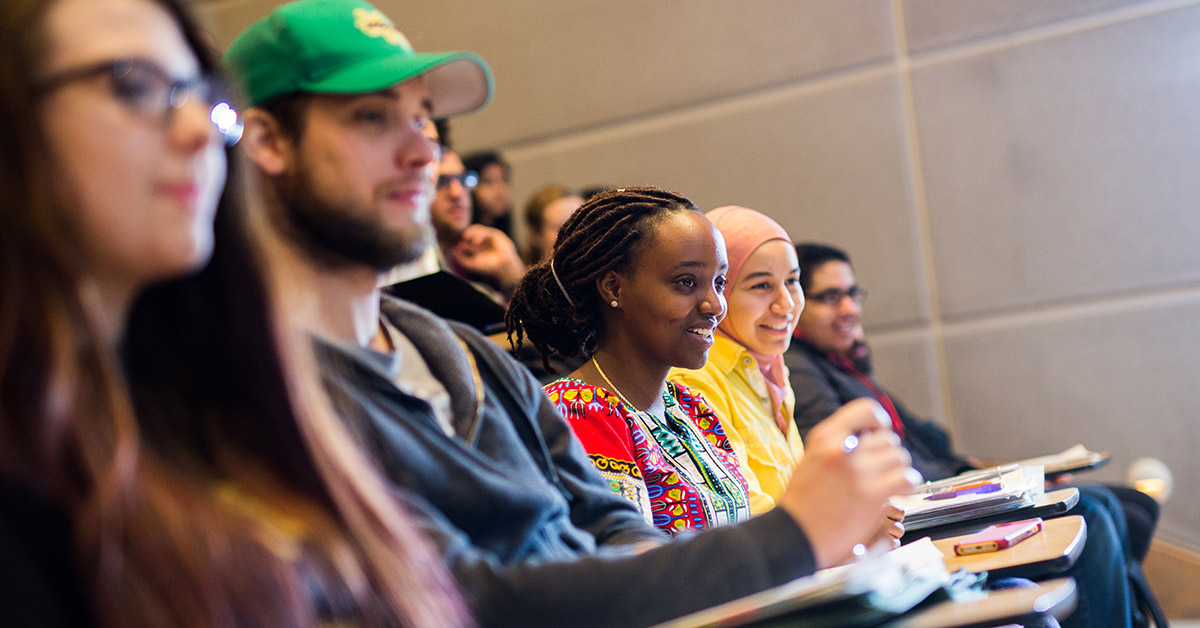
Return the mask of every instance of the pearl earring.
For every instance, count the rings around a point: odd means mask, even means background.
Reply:
[[[618,301],[614,299],[610,302],[610,306],[613,308],[617,308],[619,304],[618,305]]]

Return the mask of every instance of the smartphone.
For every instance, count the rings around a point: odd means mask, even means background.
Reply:
[[[1010,547],[1027,538],[1031,537],[1042,529],[1042,518],[1037,518],[1028,520],[993,525],[967,537],[953,547],[956,554],[962,556],[996,551]]]

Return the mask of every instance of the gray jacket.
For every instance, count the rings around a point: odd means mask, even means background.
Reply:
[[[594,469],[580,445],[529,373],[500,349],[468,327],[448,323],[406,302],[384,297],[383,314],[414,343],[431,370],[451,394],[454,437],[442,432],[428,404],[394,387],[395,358],[358,347],[317,340],[323,373],[336,407],[356,431],[423,526],[450,567],[480,626],[646,626],[777,585],[811,573],[816,566],[807,538],[790,517],[778,509],[743,523],[669,541],[646,522],[632,505],[614,493]],[[629,544],[648,541],[658,546],[636,554]]]

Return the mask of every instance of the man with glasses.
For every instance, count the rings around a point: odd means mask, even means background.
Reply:
[[[939,480],[982,465],[957,455],[951,448],[947,433],[937,424],[915,417],[873,381],[860,317],[867,290],[857,283],[848,254],[829,245],[808,243],[796,246],[806,304],[785,359],[796,400],[794,416],[802,436],[844,403],[863,397],[876,399],[892,418],[893,428],[911,455],[913,464],[927,480]],[[1066,626],[1131,626],[1132,604],[1155,605],[1138,566],[1147,548],[1158,511],[1152,500],[1122,487],[1080,486],[1080,503],[1069,513],[1084,516],[1088,538],[1082,555],[1068,573],[1080,583],[1080,609],[1062,624]],[[1154,512],[1131,519],[1126,514],[1144,513],[1148,507]]]
[[[446,149],[439,164],[436,191],[431,207],[431,215],[441,256],[441,267],[455,275],[470,282],[498,303],[504,304],[525,271],[525,267],[513,242],[505,233],[493,227],[472,223],[473,214],[472,191],[478,181],[478,173],[466,170],[458,154]]]
[[[801,244],[796,247],[801,272],[800,281],[807,301],[795,331],[795,338],[784,357],[796,397],[794,416],[802,436],[844,403],[859,397],[870,397],[880,402],[892,418],[894,431],[902,437],[913,458],[913,464],[928,480],[951,476],[971,467],[969,462],[952,454],[946,435],[938,426],[915,418],[898,406],[870,377],[861,322],[862,306],[867,290],[857,283],[848,255],[839,249],[821,244]]]

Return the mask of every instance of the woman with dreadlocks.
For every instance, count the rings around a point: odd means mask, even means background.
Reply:
[[[671,366],[699,367],[704,364],[716,327],[726,312],[723,292],[728,264],[720,235],[688,199],[653,188],[627,188],[601,194],[580,208],[564,225],[551,257],[535,267],[518,287],[508,313],[509,329],[525,335],[545,356],[555,353],[589,358],[577,371],[544,387],[548,395],[573,428],[599,471],[611,482],[614,490],[632,501],[654,525],[671,533],[735,522],[750,517],[748,485],[720,422],[703,400],[685,387],[665,382]]]

